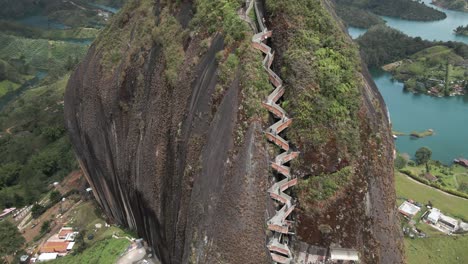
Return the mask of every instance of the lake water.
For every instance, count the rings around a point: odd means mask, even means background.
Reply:
[[[456,41],[463,42],[468,44],[468,37],[466,36],[454,35],[453,30],[459,26],[468,24],[468,13],[464,12],[454,11],[440,8],[431,4],[430,5],[431,0],[422,0],[427,5],[444,12],[447,14],[447,18],[443,20],[426,22],[405,20],[391,17],[381,16],[387,23],[388,26],[397,29],[410,36],[416,37],[420,37],[427,40]],[[348,29],[350,36],[354,39],[365,33],[368,30],[360,28],[350,27]]]
[[[452,31],[459,26],[468,24],[468,13],[443,9],[430,4],[431,0],[424,0],[425,4],[446,13],[448,17],[444,20],[427,22],[411,21],[388,17],[381,17],[386,20],[388,26],[398,29],[408,35],[415,37],[419,36],[424,39],[431,40],[456,41],[468,43],[468,37],[456,35]]]
[[[407,153],[413,156],[416,150],[423,146],[429,147],[433,152],[433,158],[449,165],[454,158],[462,156],[468,159],[468,96],[446,97],[440,98],[423,95],[417,95],[403,91],[403,84],[392,80],[392,75],[378,69],[372,69],[371,73],[389,109],[394,130],[407,133],[431,129],[435,130],[435,135],[426,138],[416,139],[406,136],[400,136],[396,141],[396,147],[402,153]],[[424,39],[432,40],[468,42],[468,37],[455,36],[453,29],[459,26],[468,24],[468,13],[446,10],[430,5],[430,0],[424,0],[425,3],[446,13],[448,18],[439,21],[425,22],[410,21],[396,18],[383,17],[388,25],[414,37],[419,36]],[[365,33],[365,29],[354,28],[350,27],[347,32],[354,38]]]
[[[399,152],[403,153],[407,153],[413,156],[417,149],[423,146],[429,147],[433,152],[433,158],[442,162],[448,164],[455,158],[461,156],[468,157],[468,96],[444,97],[440,98],[403,92],[403,83],[392,80],[392,75],[379,69],[371,69],[372,76],[386,102],[387,106],[389,110],[394,130],[401,132],[408,133],[415,131],[421,132],[428,129],[433,129],[435,133],[433,136],[417,139],[407,136],[400,136],[396,141],[396,146]]]

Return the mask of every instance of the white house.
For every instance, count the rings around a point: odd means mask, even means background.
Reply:
[[[37,259],[38,262],[43,262],[47,261],[54,260],[58,257],[58,253],[42,253]]]
[[[358,261],[359,259],[358,253],[357,251],[352,249],[338,248],[330,248],[330,260],[335,261]]]
[[[427,218],[427,220],[433,224],[437,224],[437,222],[438,222],[441,215],[441,214],[440,210],[436,208],[432,208],[430,213]]]

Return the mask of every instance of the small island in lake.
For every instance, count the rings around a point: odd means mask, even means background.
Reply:
[[[432,136],[434,133],[433,129],[427,129],[426,131],[420,132],[414,131],[410,133],[410,136],[416,138],[423,138],[428,136]]]
[[[468,36],[468,25],[464,26],[460,26],[455,29],[454,28],[454,32],[457,36],[458,35]]]

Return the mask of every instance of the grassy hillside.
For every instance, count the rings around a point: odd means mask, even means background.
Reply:
[[[52,72],[63,71],[67,64],[69,59],[75,60],[79,60],[85,55],[88,48],[87,46],[61,41],[50,41],[43,39],[31,39],[4,34],[0,32],[0,58],[6,61],[17,60],[22,60],[32,68],[44,70],[49,70]]]
[[[119,257],[131,243],[125,239],[107,239],[98,242],[86,249],[81,253],[74,255],[69,255],[58,259],[47,263],[54,264],[74,264],[89,263],[110,264],[114,264]]]
[[[468,75],[468,70],[464,65],[466,60],[459,55],[452,49],[448,47],[438,45],[423,50],[416,53],[403,61],[396,67],[391,70],[397,80],[403,81],[407,90],[415,92],[425,93],[433,87],[443,96],[445,88],[445,83],[447,83],[447,93],[452,92],[456,86],[463,87],[468,89],[468,84],[465,80]]]
[[[32,27],[24,25],[23,24],[11,21],[0,21],[0,32],[5,34],[28,38],[44,39],[53,40],[67,40],[71,39],[75,40],[86,39],[93,39],[96,37],[100,30],[95,28],[85,27],[81,27],[69,29],[44,29],[36,27]]]
[[[0,208],[14,206],[19,207],[26,204],[34,202],[47,190],[47,185],[62,178],[76,167],[75,159],[63,125],[63,94],[68,78],[67,75],[58,81],[26,91],[14,102],[7,106],[0,114]]]
[[[441,235],[439,236],[435,236],[422,239],[415,239],[405,238],[405,250],[408,262],[408,264],[445,264],[464,263],[468,263],[468,254],[465,246],[468,245],[468,236],[461,236],[453,237]]]

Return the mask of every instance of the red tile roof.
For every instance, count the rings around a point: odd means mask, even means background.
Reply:
[[[66,229],[62,228],[59,233],[58,236],[60,238],[64,238],[69,234],[74,232],[72,228],[68,229]]]
[[[54,242],[48,241],[50,242],[46,242],[42,247],[40,251],[42,253],[66,253],[69,242]]]

